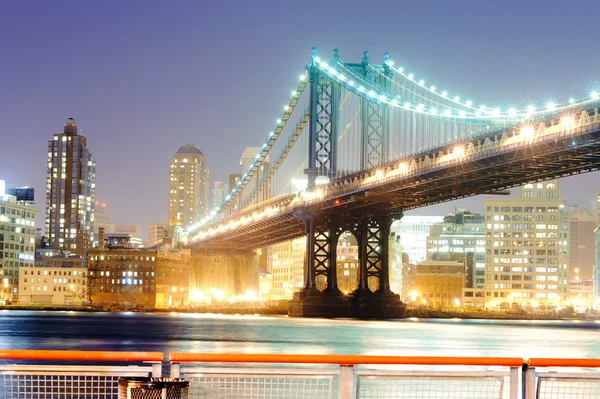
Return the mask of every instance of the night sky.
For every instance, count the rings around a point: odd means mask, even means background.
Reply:
[[[441,88],[486,104],[508,105],[585,96],[600,78],[597,19],[600,12],[598,1],[398,1],[182,1],[94,1],[0,0],[0,177],[10,186],[35,186],[38,205],[44,213],[47,140],[60,131],[68,116],[75,118],[97,161],[97,199],[106,203],[113,222],[146,225],[167,216],[168,163],[179,146],[192,142],[205,153],[213,182],[239,170],[239,158],[245,146],[261,146],[309,58],[311,47],[315,46],[328,58],[333,48],[338,47],[343,61],[359,62],[363,50],[369,50],[372,61],[379,63],[386,50],[395,62]],[[590,207],[600,186],[597,173],[565,179],[560,187],[568,202]],[[457,206],[481,210],[481,197],[422,209],[421,214],[444,214]]]

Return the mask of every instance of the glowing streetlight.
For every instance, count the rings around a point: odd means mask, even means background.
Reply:
[[[455,298],[454,301],[454,305],[458,307],[459,305],[460,307],[460,300],[457,298]]]

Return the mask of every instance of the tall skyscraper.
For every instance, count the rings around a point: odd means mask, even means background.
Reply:
[[[69,118],[64,126],[63,134],[55,134],[48,144],[47,172],[46,231],[50,247],[56,250],[69,251],[76,254],[84,255],[86,249],[92,247],[95,197],[95,163],[87,146],[87,138],[78,134],[78,129],[73,118]]]
[[[488,199],[484,200],[486,222],[486,257],[485,300],[486,306],[510,306],[514,303],[534,307],[541,305],[553,307],[565,304],[568,298],[569,271],[568,267],[569,217],[564,211],[565,206],[560,198],[558,180],[549,181],[525,185],[522,189],[520,198]]]
[[[168,221],[169,225],[177,225],[186,227],[195,223],[208,213],[209,201],[209,170],[206,164],[205,158],[201,151],[192,144],[188,144],[179,148],[169,166],[169,200]]]
[[[221,181],[215,181],[214,186],[212,192],[212,200],[211,209],[218,208],[223,202],[229,193],[229,185]]]

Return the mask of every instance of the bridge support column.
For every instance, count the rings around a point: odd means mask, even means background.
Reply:
[[[391,216],[346,217],[335,215],[302,215],[306,223],[307,241],[306,264],[306,287],[301,291],[296,293],[288,306],[289,316],[308,317],[344,317],[377,318],[404,317],[405,307],[398,296],[390,291],[388,254],[390,229],[393,220]],[[358,288],[350,296],[342,295],[337,284],[337,248],[339,237],[345,231],[351,231],[356,237],[359,248],[359,271]]]
[[[404,317],[406,307],[400,300],[400,296],[390,291],[389,274],[389,242],[391,225],[394,219],[390,216],[371,216],[363,218],[360,223],[358,242],[359,248],[359,286],[352,294],[352,308],[351,312],[355,317],[364,318],[397,318]]]
[[[344,297],[338,288],[337,283],[336,252],[339,235],[337,231],[338,221],[337,216],[315,215],[301,215],[305,222],[307,237],[305,276],[306,285],[304,289],[294,294],[294,298],[288,303],[288,312],[289,316],[306,317],[350,317],[350,307],[348,298]]]

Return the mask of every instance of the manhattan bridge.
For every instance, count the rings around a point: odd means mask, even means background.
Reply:
[[[305,288],[296,294],[290,305],[290,314],[301,316],[363,316],[384,317],[398,315],[404,305],[389,287],[388,239],[392,222],[401,219],[404,211],[470,196],[495,193],[524,184],[593,171],[600,166],[600,94],[594,91],[581,97],[504,109],[484,105],[449,93],[404,69],[385,54],[380,64],[374,64],[366,51],[358,64],[342,61],[337,49],[327,58],[313,49],[310,60],[275,125],[252,164],[218,209],[188,229],[190,247],[200,254],[244,254],[265,246],[307,235]],[[342,295],[337,286],[336,249],[339,238],[346,231],[356,236],[359,250],[359,269],[358,288],[349,296]],[[377,288],[374,292],[368,287],[374,279]],[[324,287],[317,288],[317,281],[324,281]]]

